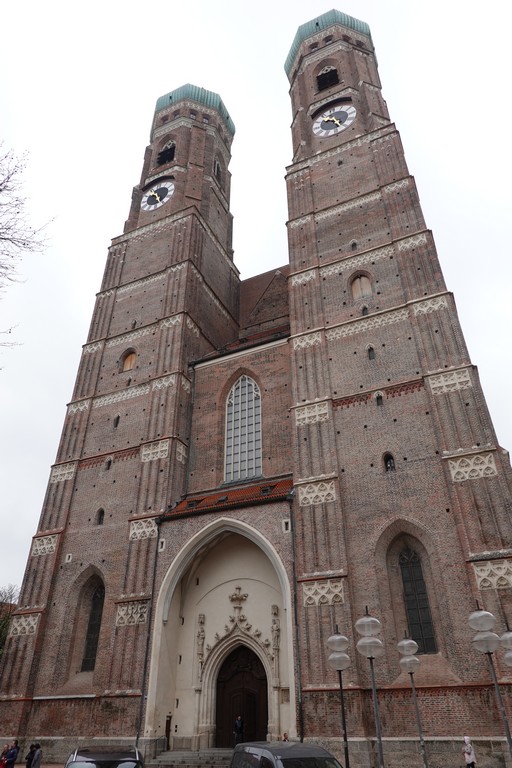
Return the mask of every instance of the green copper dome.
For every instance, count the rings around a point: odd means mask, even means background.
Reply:
[[[315,18],[299,27],[294,39],[285,63],[285,71],[289,77],[292,66],[299,49],[303,41],[319,32],[336,24],[346,27],[366,36],[371,39],[370,29],[368,24],[339,11],[333,9],[320,16]]]
[[[220,114],[232,136],[235,134],[235,127],[222,100],[218,94],[197,86],[190,84],[186,84],[161,97],[156,101],[155,113],[173,104],[183,100],[190,100],[210,108],[214,109]]]

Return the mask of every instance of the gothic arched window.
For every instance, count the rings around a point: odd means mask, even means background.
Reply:
[[[132,350],[126,352],[122,359],[121,364],[121,368],[122,372],[132,370],[135,366],[136,361],[137,357],[136,353]]]
[[[227,398],[225,442],[225,481],[231,481],[261,476],[262,458],[261,429],[261,399],[259,387],[254,380],[243,374],[232,388]]]
[[[355,301],[362,298],[372,296],[372,291],[371,282],[369,277],[365,275],[357,275],[353,280],[351,284],[352,296]]]
[[[400,552],[399,561],[403,587],[404,599],[409,635],[419,646],[418,653],[437,653],[437,648],[425,581],[423,575],[421,560],[417,552],[408,546]]]
[[[214,164],[213,171],[214,169],[214,174],[218,182],[221,183],[222,181],[222,168],[220,163],[218,159],[214,159]]]
[[[105,590],[103,584],[98,584],[91,595],[84,650],[81,666],[81,672],[94,670],[98,645],[105,594]]]

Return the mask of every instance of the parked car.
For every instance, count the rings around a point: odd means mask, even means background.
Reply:
[[[110,747],[81,747],[74,750],[67,759],[65,764],[65,768],[143,768],[143,758],[141,752],[135,747],[131,748],[127,748],[116,746]]]
[[[231,760],[230,768],[343,768],[333,755],[323,748],[315,745],[296,742],[245,742],[235,746]]]

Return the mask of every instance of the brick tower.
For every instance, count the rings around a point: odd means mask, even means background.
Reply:
[[[99,743],[136,740],[156,751],[231,746],[233,718],[242,713],[246,740],[276,738],[286,730],[294,738],[330,740],[332,749],[342,755],[337,679],[328,666],[326,642],[337,626],[348,638],[352,663],[344,675],[351,760],[362,767],[374,764],[374,726],[368,662],[357,654],[355,623],[366,611],[380,619],[384,655],[375,662],[386,761],[418,761],[409,677],[399,666],[397,644],[406,633],[418,643],[421,665],[415,676],[429,748],[447,765],[458,766],[461,731],[481,737],[483,750],[502,734],[485,663],[471,648],[467,619],[478,599],[503,625],[512,620],[511,474],[508,456],[497,444],[476,371],[468,358],[453,299],[444,283],[431,232],[425,226],[413,177],[408,172],[399,136],[383,101],[369,26],[336,10],[300,26],[285,64],[291,87],[293,162],[287,169],[289,265],[241,282],[232,260],[228,161],[234,126],[219,96],[188,84],[158,99],[139,186],[135,187],[124,233],[112,242],[60,443],[3,661],[1,712],[5,736],[24,732],[45,739],[47,759],[60,758],[79,736]],[[507,670],[497,658],[498,676],[508,705]]]

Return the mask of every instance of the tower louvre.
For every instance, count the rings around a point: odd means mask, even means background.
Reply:
[[[233,717],[243,714],[246,740],[276,738],[286,730],[293,738],[329,740],[341,755],[336,680],[326,663],[326,642],[336,626],[349,637],[352,666],[347,672],[348,730],[361,766],[372,765],[373,732],[368,668],[356,659],[354,624],[366,609],[381,620],[385,654],[376,667],[387,756],[414,750],[415,725],[404,718],[410,683],[397,664],[396,644],[406,633],[419,644],[422,664],[416,675],[425,730],[439,759],[455,766],[451,741],[460,739],[460,724],[488,744],[502,732],[493,712],[480,706],[490,687],[479,658],[468,655],[466,620],[475,602],[509,621],[512,564],[509,456],[498,445],[475,368],[469,358],[452,294],[448,291],[398,134],[384,101],[369,26],[334,9],[299,27],[284,67],[290,82],[292,161],[287,170],[289,264],[241,282],[233,261],[229,161],[235,126],[219,95],[188,83],[158,99],[139,184],[134,189],[124,233],[113,239],[27,568],[20,600],[3,658],[1,713],[6,732],[36,733],[46,740],[47,756],[60,759],[79,734],[101,745],[113,736],[151,746],[191,750],[231,746]]]

